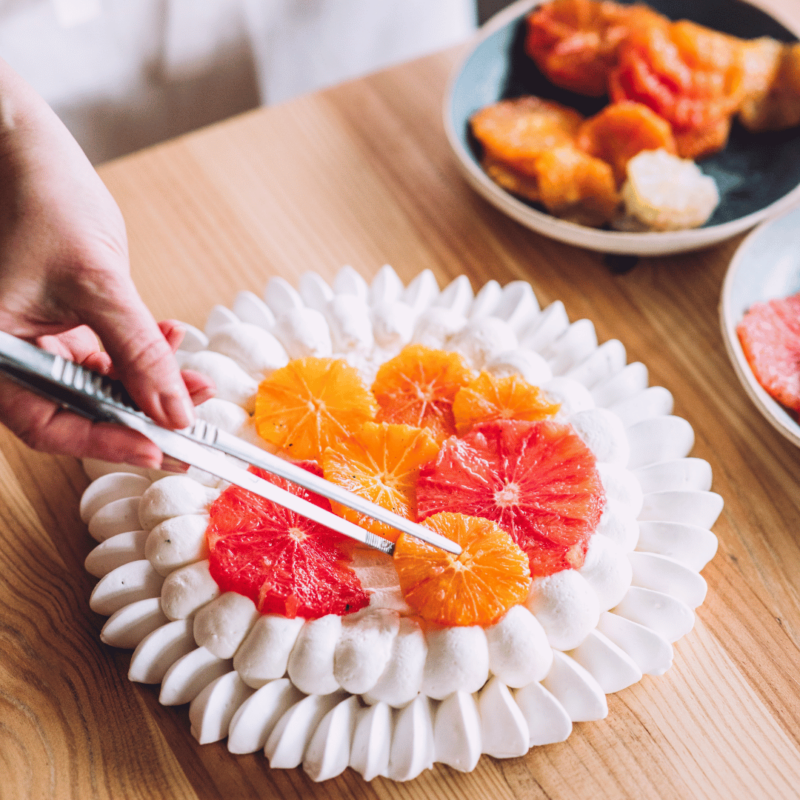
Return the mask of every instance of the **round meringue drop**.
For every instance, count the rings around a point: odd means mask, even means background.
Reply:
[[[520,348],[516,348],[509,351],[504,351],[489,359],[485,367],[486,371],[498,378],[520,375],[527,383],[536,386],[541,386],[552,378],[552,373],[548,364],[540,355],[530,350]]]
[[[204,647],[219,658],[227,659],[232,658],[259,616],[259,612],[251,599],[234,592],[225,592],[200,609],[194,618],[194,638],[198,645]]]
[[[215,398],[230,401],[244,408],[249,414],[253,412],[258,383],[232,359],[221,353],[205,350],[195,353],[184,353],[180,351],[176,354],[179,364],[182,369],[197,371],[209,377],[215,385]]]
[[[325,310],[325,315],[330,327],[330,334],[334,352],[355,356],[364,356],[369,353],[374,343],[374,338],[368,306],[363,298],[354,294],[337,294],[329,302]]]
[[[399,616],[397,612],[385,609],[367,609],[356,614],[342,618],[341,634],[334,653],[334,676],[339,685],[345,690],[353,694],[362,694],[373,688],[382,674],[391,656],[393,642],[399,631]]]
[[[444,346],[448,350],[453,350],[462,354],[475,370],[481,370],[495,357],[505,352],[513,350],[517,344],[517,338],[510,326],[503,320],[491,316],[468,322],[461,330],[447,339]]]
[[[592,536],[589,541],[584,563],[578,572],[586,581],[595,593],[600,611],[608,610],[621,602],[630,587],[632,578],[632,567],[625,555],[625,551],[608,538],[601,536]]]
[[[620,419],[610,411],[600,408],[595,408],[576,412],[569,416],[569,422],[584,442],[593,452],[598,462],[604,462],[624,466],[628,463],[630,452],[629,446],[624,427]]]
[[[548,672],[552,663],[552,651],[543,627],[524,605],[512,606],[500,621],[486,629],[486,635],[489,651],[489,668],[492,674],[496,676],[507,686],[517,688],[542,679]]]
[[[220,595],[220,590],[215,580],[211,577],[208,560],[204,560],[178,569],[168,575],[163,581],[161,592],[161,603],[163,611],[168,618],[173,620],[187,618]]]
[[[444,349],[447,340],[462,329],[466,323],[466,319],[462,314],[447,308],[437,306],[424,311],[418,318],[410,342],[435,349]]]
[[[434,699],[442,699],[455,691],[475,692],[486,682],[489,670],[489,651],[485,630],[476,626],[464,627],[434,628],[427,630],[427,641],[428,649],[423,676],[421,690],[423,694]]]
[[[288,660],[288,674],[293,683],[302,691],[308,694],[328,695],[339,690],[339,685],[334,673],[334,656],[342,626],[342,618],[332,614],[309,621],[302,627]]]
[[[138,507],[139,527],[145,530],[151,530],[164,521],[177,516],[205,514],[219,492],[201,485],[190,478],[180,475],[176,475],[163,478],[153,483],[142,496]]]
[[[542,388],[550,399],[560,404],[560,414],[568,420],[575,414],[582,411],[593,409],[595,405],[591,393],[583,385],[568,377],[553,377],[542,384]]]
[[[586,580],[576,570],[568,569],[546,577],[534,579],[525,605],[543,627],[552,648],[559,650],[568,650],[577,646],[596,625],[600,611],[597,595]]]
[[[206,532],[209,522],[208,515],[182,515],[168,518],[154,527],[149,533],[145,532],[146,538],[143,555],[158,573],[165,577],[178,568],[206,559],[208,555]]]
[[[329,325],[323,313],[319,310],[308,308],[292,308],[278,316],[273,331],[284,347],[290,359],[310,357],[326,358],[331,356],[333,352],[333,347]]]
[[[248,323],[238,321],[219,328],[209,336],[209,350],[229,357],[241,367],[243,371],[257,381],[269,376],[272,372],[288,363],[289,358],[284,348],[275,336],[261,327]]]
[[[305,622],[302,618],[289,618],[274,614],[262,615],[256,620],[245,639],[234,655],[233,664],[245,682],[254,688],[259,688],[269,682],[281,678],[286,674],[289,658],[298,636]]]

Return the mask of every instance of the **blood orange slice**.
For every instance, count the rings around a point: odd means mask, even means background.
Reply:
[[[400,534],[393,558],[405,599],[424,619],[444,625],[490,625],[510,608],[526,599],[530,586],[527,556],[498,525],[488,520],[456,513],[440,513],[425,520],[425,526],[461,545],[462,553],[456,556],[406,534]]]
[[[411,345],[403,349],[399,355],[383,364],[378,371],[372,390],[380,408],[376,417],[377,421],[409,425],[421,428],[428,428],[435,437],[441,440],[455,433],[452,405],[457,392],[472,380],[473,374],[460,354],[432,349],[421,345]]]
[[[349,568],[348,540],[343,536],[274,503],[235,486],[231,486],[223,492],[211,506],[207,537],[211,575],[223,592],[232,591],[251,598],[261,613],[274,613],[289,617],[317,618],[329,614],[341,615],[357,611],[368,605],[368,597],[353,570]],[[296,485],[255,468],[250,469],[260,477],[328,510],[328,501]]]
[[[737,332],[745,355],[757,380],[774,399],[796,412],[800,412],[800,293],[789,297],[754,304],[744,317],[738,327]]]
[[[322,461],[323,472],[326,479],[407,519],[416,519],[416,486],[420,467],[435,458],[439,450],[439,444],[427,430],[406,425],[366,423],[353,440],[340,442],[324,451]],[[399,532],[394,528],[337,503],[331,503],[335,513],[383,537],[396,541]]]
[[[458,435],[464,435],[478,423],[500,419],[539,420],[552,416],[559,410],[560,404],[551,402],[542,390],[528,383],[519,374],[498,378],[486,372],[482,372],[475,380],[458,392],[453,403],[453,412]]]
[[[354,368],[342,359],[308,357],[291,361],[287,366],[277,370],[260,384],[256,398],[255,421],[259,435],[297,459],[319,459],[323,450],[335,441],[351,436],[365,422],[373,419],[377,409],[374,399]]]
[[[531,422],[503,420],[480,424],[462,439],[451,438],[445,442],[436,460],[421,469],[417,492],[418,512],[421,519],[445,511],[455,511],[492,520],[498,523],[528,555],[532,575],[546,575],[562,569],[581,566],[588,540],[598,524],[605,502],[605,496],[593,455],[569,425],[548,421]]]

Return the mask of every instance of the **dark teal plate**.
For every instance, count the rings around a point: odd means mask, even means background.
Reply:
[[[695,249],[722,241],[787,208],[800,198],[800,127],[777,133],[752,134],[735,122],[726,149],[700,162],[703,171],[715,178],[722,200],[710,220],[701,229],[663,233],[626,233],[588,228],[559,220],[537,207],[508,194],[489,179],[479,167],[478,148],[469,133],[468,119],[479,109],[504,98],[530,94],[564,103],[589,116],[606,104],[606,98],[588,98],[553,86],[523,51],[525,17],[539,0],[520,0],[492,21],[457,71],[445,102],[445,120],[450,141],[469,182],[487,199],[525,225],[554,238],[605,252],[651,255]],[[796,41],[794,34],[766,13],[739,0],[652,0],[649,5],[672,19],[688,19],[746,39],[766,35],[785,41]]]

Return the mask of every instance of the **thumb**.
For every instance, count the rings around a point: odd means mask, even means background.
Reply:
[[[115,370],[133,399],[146,414],[159,424],[168,427],[181,428],[190,425],[194,420],[193,404],[185,385],[170,345],[153,317],[139,296],[133,283],[126,275],[119,275],[102,287],[102,298],[95,297],[95,301],[84,308],[83,319],[98,335],[110,357]]]

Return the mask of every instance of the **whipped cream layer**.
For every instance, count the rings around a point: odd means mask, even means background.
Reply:
[[[422,623],[404,601],[391,559],[380,553],[365,555],[352,565],[370,597],[370,605],[354,615],[307,620],[259,614],[249,598],[221,592],[209,574],[205,536],[209,507],[225,485],[196,469],[179,476],[86,460],[90,482],[79,509],[98,545],[87,557],[86,569],[99,579],[89,604],[108,618],[100,637],[110,645],[134,649],[129,678],[161,685],[162,704],[190,703],[191,730],[201,743],[227,738],[231,753],[264,751],[273,767],[303,766],[315,781],[331,778],[351,765],[366,778],[411,779],[438,760],[461,770],[473,769],[482,752],[499,757],[521,756],[530,746],[565,740],[574,722],[599,719],[607,714],[606,695],[670,668],[673,642],[690,630],[706,587],[699,573],[717,549],[710,529],[722,509],[722,499],[711,491],[708,463],[687,457],[694,440],[690,425],[672,414],[672,396],[662,387],[649,387],[645,365],[627,364],[624,346],[615,339],[599,345],[590,320],[570,322],[559,300],[541,311],[529,283],[488,283],[475,295],[464,275],[440,291],[431,272],[422,272],[406,288],[392,268],[384,266],[370,285],[351,267],[344,267],[330,286],[315,273],[304,274],[296,290],[282,278],[271,279],[262,298],[240,291],[231,309],[214,307],[203,332],[190,326],[178,358],[182,365],[208,374],[218,384],[217,396],[196,409],[201,419],[263,447],[251,418],[258,382],[292,358],[319,356],[344,357],[370,384],[379,366],[411,342],[460,352],[473,368],[501,376],[518,373],[562,404],[557,418],[570,424],[595,454],[606,495],[605,510],[581,568],[534,580],[527,600],[490,627],[443,628]]]

